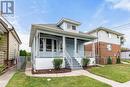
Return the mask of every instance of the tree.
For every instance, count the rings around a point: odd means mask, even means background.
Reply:
[[[26,50],[20,50],[20,56],[27,56],[27,54]]]

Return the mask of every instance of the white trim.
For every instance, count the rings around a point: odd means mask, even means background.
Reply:
[[[74,55],[76,59],[77,51],[77,38],[74,38]]]
[[[63,43],[62,44],[63,48],[62,46],[63,52],[63,57],[65,57],[65,56],[66,44],[65,46],[66,43],[65,36],[63,36]]]
[[[41,30],[37,30],[37,32],[48,34],[60,36],[62,36],[60,37],[65,36],[71,38],[76,38],[73,36],[66,35],[54,33]],[[76,37],[77,39],[86,40],[92,40],[90,39],[86,39],[78,37]]]

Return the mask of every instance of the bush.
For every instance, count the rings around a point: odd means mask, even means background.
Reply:
[[[60,69],[62,65],[63,61],[63,59],[54,59],[53,61],[53,65],[56,70]]]
[[[4,65],[0,65],[0,74],[4,71],[5,67]]]
[[[82,61],[82,65],[83,67],[87,67],[87,66],[89,63],[90,59],[86,58],[83,58]]]
[[[119,64],[121,63],[119,55],[117,59],[116,58],[116,63]]]
[[[110,56],[109,56],[107,60],[107,64],[112,64],[112,60]]]

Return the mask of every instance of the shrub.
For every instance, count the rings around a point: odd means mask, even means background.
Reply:
[[[117,59],[116,58],[116,63],[119,64],[121,63],[119,55]]]
[[[5,67],[4,65],[0,65],[0,74],[4,71]]]
[[[109,56],[107,60],[107,64],[112,64],[112,60],[110,56]]]
[[[54,59],[53,61],[53,65],[56,70],[60,69],[63,62],[63,59]]]
[[[83,67],[87,67],[87,66],[89,63],[90,59],[86,58],[83,58],[82,61],[82,65]]]

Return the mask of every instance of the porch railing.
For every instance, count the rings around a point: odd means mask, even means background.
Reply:
[[[73,61],[71,57],[67,51],[65,49],[65,52],[66,58],[69,64],[70,68],[73,68]]]
[[[63,52],[38,52],[38,53],[37,57],[44,58],[50,58],[59,57],[63,57]]]

